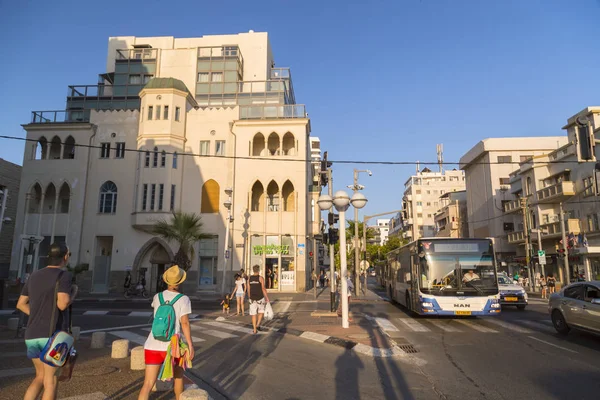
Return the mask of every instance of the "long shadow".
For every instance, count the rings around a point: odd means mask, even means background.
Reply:
[[[360,400],[359,375],[359,370],[364,369],[364,364],[355,352],[347,349],[335,362],[336,372],[335,380],[336,388],[336,400],[344,400],[353,399]]]

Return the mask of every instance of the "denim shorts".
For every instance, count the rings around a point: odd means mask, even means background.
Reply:
[[[42,351],[50,338],[37,338],[33,339],[25,340],[27,351],[27,357],[30,359],[34,359],[39,358]]]
[[[242,292],[243,293],[236,292],[236,297],[240,298],[243,297],[244,293]]]

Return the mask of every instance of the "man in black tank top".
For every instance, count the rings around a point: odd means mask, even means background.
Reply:
[[[246,287],[246,293],[250,302],[250,314],[252,318],[253,329],[253,333],[256,334],[262,320],[265,310],[265,306],[269,301],[267,292],[265,288],[264,279],[259,275],[260,267],[261,266],[255,265],[252,267],[253,273],[249,278]],[[258,321],[257,318],[257,313],[258,315]]]

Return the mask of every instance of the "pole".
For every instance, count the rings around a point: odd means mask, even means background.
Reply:
[[[329,247],[330,267],[330,302],[331,312],[335,312],[335,289],[337,283],[335,279],[335,263],[334,244],[330,243]],[[327,171],[328,177],[328,193],[330,197],[333,197],[333,184],[332,171],[329,167]],[[329,211],[332,213],[334,212],[333,204]],[[329,229],[334,228],[330,224]]]
[[[5,188],[2,192],[2,202],[0,206],[0,233],[2,230],[5,210],[6,208],[6,204],[8,196],[8,189]]]
[[[354,270],[355,274],[355,295],[358,296],[360,292],[360,260],[359,237],[359,232],[358,209],[354,206],[354,230],[355,252],[355,266]],[[359,173],[357,169],[354,169],[354,185],[353,192],[356,193],[358,192],[358,175]]]
[[[221,292],[224,294],[225,292],[225,288],[226,274],[227,264],[229,253],[228,245],[229,243],[229,228],[231,216],[231,212],[229,207],[228,209],[228,214],[226,224],[226,231],[224,248],[223,267],[223,272]]]
[[[340,245],[341,275],[341,294],[342,316],[342,328],[349,328],[348,311],[348,295],[347,272],[347,263],[346,240],[346,221],[345,210],[339,210],[340,236]]]
[[[570,279],[569,268],[569,263],[568,256],[569,258],[568,249],[566,234],[565,230],[563,204],[561,201],[559,204],[559,216],[561,231],[563,245],[564,253],[564,265],[565,273],[564,284],[569,284]]]
[[[530,248],[531,248],[529,240],[530,240],[528,221],[527,204],[527,198],[521,198],[521,208],[523,216],[524,232],[525,241],[526,263],[529,269],[528,278],[529,276],[529,284],[530,290],[532,290],[531,263],[530,254]]]
[[[317,296],[317,286],[316,284],[319,278],[319,274],[316,274],[317,270],[317,259],[318,255],[317,248],[317,242],[313,235],[313,242],[312,246],[313,250],[312,265],[312,270],[313,268],[315,278],[313,282],[314,290],[314,297],[316,300]]]
[[[543,250],[542,243],[541,232],[541,228],[537,230],[537,236],[538,246],[539,250]],[[540,263],[541,270],[541,274],[545,277],[545,265]]]

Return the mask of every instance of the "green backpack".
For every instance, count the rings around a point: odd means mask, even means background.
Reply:
[[[175,310],[173,306],[184,294],[179,294],[171,301],[164,301],[163,293],[158,293],[160,304],[155,314],[154,320],[152,324],[152,333],[154,338],[159,341],[169,342],[175,331],[177,322]]]

